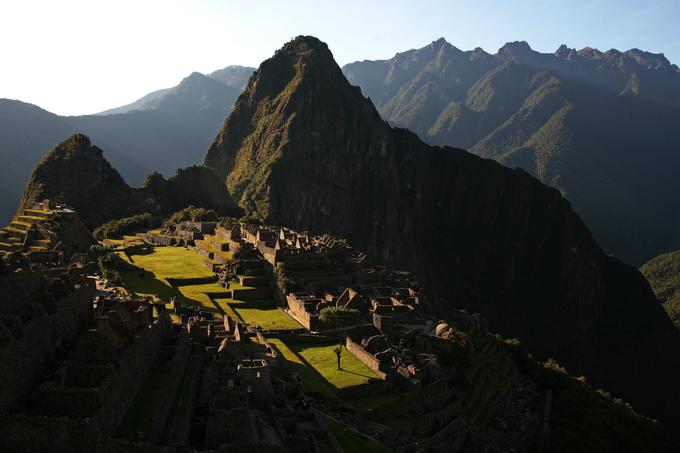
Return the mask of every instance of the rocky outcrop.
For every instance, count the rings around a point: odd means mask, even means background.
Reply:
[[[141,208],[136,201],[132,190],[124,181],[120,175],[103,156],[103,151],[90,143],[89,138],[81,134],[76,134],[51,149],[36,166],[25,190],[18,210],[30,209],[36,202],[44,199],[63,200],[75,208],[88,226],[98,225],[111,218],[125,217],[133,214]]]
[[[346,237],[356,246],[365,249],[390,266],[415,269],[427,285],[437,288],[450,304],[484,313],[492,329],[505,335],[518,337],[539,357],[554,356],[574,374],[585,374],[597,385],[602,385],[630,401],[643,412],[675,423],[680,396],[673,383],[680,375],[680,338],[639,272],[604,254],[583,223],[557,189],[548,188],[522,170],[512,170],[459,149],[428,146],[409,131],[391,128],[380,116],[369,99],[348,83],[325,44],[312,37],[297,37],[260,65],[206,155],[205,163],[225,179],[233,197],[247,213],[268,222]],[[430,308],[446,314],[448,304]]]
[[[105,158],[101,149],[91,144],[89,138],[82,134],[75,134],[52,149],[36,166],[25,190],[19,210],[29,209],[38,201],[46,199],[64,203],[76,210],[87,227],[93,228],[109,220],[126,217],[141,213],[165,214],[174,212],[192,204],[215,210],[219,213],[236,215],[239,211],[219,178],[209,168],[192,166],[181,170],[166,180],[158,172],[150,176],[141,188],[131,188]]]

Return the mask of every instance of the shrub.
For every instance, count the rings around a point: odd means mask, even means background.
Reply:
[[[102,276],[112,282],[116,282],[120,281],[120,275],[118,271],[125,268],[127,263],[117,254],[109,251],[98,258],[98,266]]]
[[[130,217],[112,220],[96,228],[93,233],[96,239],[101,240],[111,238],[119,238],[126,234],[134,233],[146,229],[153,228],[159,226],[159,221],[151,216],[148,212]]]
[[[172,214],[164,223],[167,226],[176,224],[183,221],[207,221],[209,222],[218,220],[218,214],[213,210],[193,206],[189,206]]]
[[[349,326],[360,318],[360,313],[358,310],[344,307],[326,307],[319,312],[319,320],[326,328],[337,329],[342,329]]]

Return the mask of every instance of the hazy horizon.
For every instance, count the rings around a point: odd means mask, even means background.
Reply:
[[[355,1],[345,2],[342,9],[308,0],[284,3],[269,0],[250,5],[241,2],[212,0],[199,3],[179,0],[165,1],[99,3],[72,0],[63,2],[30,1],[0,5],[0,13],[7,20],[0,32],[3,42],[12,44],[5,49],[3,70],[0,74],[0,98],[18,99],[62,115],[90,114],[129,103],[152,91],[173,86],[192,72],[208,73],[230,65],[257,66],[284,43],[299,34],[313,35],[328,43],[338,63],[342,65],[358,60],[391,58],[395,53],[424,46],[441,37],[464,51],[480,47],[492,54],[506,42],[525,40],[535,51],[554,52],[562,43],[574,48],[593,47],[604,51],[613,48],[623,51],[633,48],[664,54],[673,64],[680,62],[680,32],[675,25],[680,22],[680,6],[665,0],[640,4],[628,1],[597,0],[574,2],[556,0],[535,5],[526,2],[510,5],[498,0],[417,3],[401,1],[364,4]]]

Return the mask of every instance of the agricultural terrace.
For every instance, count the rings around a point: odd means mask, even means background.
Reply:
[[[149,252],[118,251],[119,256],[129,263],[141,268],[143,272],[121,271],[121,277],[126,288],[140,296],[148,296],[168,303],[174,297],[181,303],[192,305],[215,314],[227,315],[250,326],[257,327],[264,330],[295,330],[303,328],[298,322],[276,307],[271,297],[271,289],[263,286],[247,286],[238,282],[231,282],[229,288],[225,288],[212,281],[214,274],[204,266],[205,258],[192,250],[181,247],[157,247]],[[250,285],[255,279],[244,277],[243,281]],[[225,256],[231,252],[222,251]]]

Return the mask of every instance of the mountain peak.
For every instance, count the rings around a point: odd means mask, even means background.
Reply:
[[[596,48],[586,47],[577,52],[579,56],[587,58],[601,58],[603,54],[601,51]]]
[[[188,76],[183,79],[182,80],[178,86],[186,85],[189,84],[199,84],[210,78],[205,75],[199,72],[195,71]]]
[[[509,42],[500,48],[497,55],[506,56],[521,56],[529,54],[533,52],[529,44],[525,41],[516,41],[512,42]]]
[[[664,68],[673,70],[673,66],[663,53],[654,53],[645,51],[635,48],[624,51],[624,55],[635,60],[639,64],[650,69]]]
[[[576,49],[572,48],[569,48],[566,44],[562,44],[554,53],[556,57],[560,58],[567,59],[576,54]]]
[[[327,53],[330,54],[330,50],[326,44],[314,36],[304,35],[299,35],[287,43],[275,53],[278,54],[283,53],[292,54],[300,56],[308,56],[315,52]]]
[[[440,37],[440,38],[432,42],[431,45],[433,48],[452,47],[454,47],[449,43],[448,43],[444,37]]]
[[[92,146],[89,137],[81,133],[77,133],[72,135],[51,149],[44,157],[42,161],[43,162],[50,160],[68,160],[77,155],[86,153],[101,157],[103,156],[102,150],[95,146]]]

